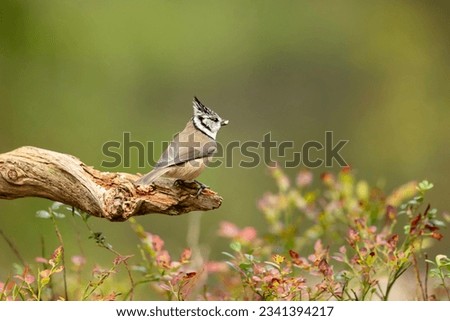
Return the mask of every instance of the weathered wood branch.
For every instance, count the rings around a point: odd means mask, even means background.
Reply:
[[[197,186],[175,185],[172,179],[158,179],[155,184],[148,186],[136,186],[132,183],[139,177],[132,174],[102,172],[84,164],[80,160],[73,156],[34,147],[22,147],[7,153],[0,154],[0,199],[14,199],[24,197],[40,197],[64,203],[77,208],[92,215],[114,221],[123,221],[133,216],[155,213],[170,215],[179,215],[193,211],[205,211],[215,209],[221,205],[222,199],[218,194],[209,189],[205,189],[197,197]]]

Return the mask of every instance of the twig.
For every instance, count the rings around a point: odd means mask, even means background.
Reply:
[[[404,263],[395,271],[393,276],[391,280],[391,273],[390,273],[386,289],[386,291],[383,298],[384,301],[387,301],[391,290],[393,286],[399,277],[409,269],[410,263]]]
[[[419,287],[421,291],[423,301],[424,300],[426,300],[426,296],[425,292],[420,275],[420,271],[419,269],[417,260],[416,255],[414,249],[412,250],[413,264],[416,276],[416,279],[418,283]]]
[[[45,239],[43,235],[42,234],[40,238],[41,250],[41,256],[42,258],[46,258],[47,256],[46,250]],[[53,297],[54,295],[54,282],[53,278],[50,278],[49,282],[47,285],[49,289],[52,294]],[[47,263],[42,263],[43,269],[45,269],[49,268],[49,264]]]
[[[64,267],[62,272],[63,272],[64,291],[65,299],[67,302],[69,300],[67,286],[67,271],[66,273],[67,267],[65,263],[65,249],[62,236],[57,225],[52,209],[50,207],[50,212],[52,221],[54,226],[57,237],[61,247],[62,247],[61,256],[61,260]]]
[[[424,254],[425,260],[425,294],[427,302],[429,300],[428,289],[428,280],[429,268],[428,257],[427,253]]]
[[[96,241],[98,245],[107,250],[120,257],[125,257],[118,252],[119,251],[114,250],[110,244],[107,244],[102,236],[97,237],[98,233],[95,233],[90,226],[87,221],[87,220],[89,216],[85,215],[87,216],[83,216],[82,215],[83,221],[91,234]],[[132,301],[134,297],[134,293],[135,283],[131,273],[131,270],[128,264],[126,259],[120,261],[123,263],[127,271],[128,277],[130,281],[131,287],[129,291],[127,292],[126,296],[130,298],[130,301]],[[89,295],[93,293],[93,291],[91,291]]]
[[[129,291],[128,291],[127,295],[129,295],[130,301],[132,301],[134,297],[134,295],[135,283],[131,273],[130,267],[129,266],[127,260],[123,260],[122,263],[124,264],[125,268],[127,271],[128,277],[130,281],[131,286]],[[119,256],[123,256],[116,251],[112,249],[109,250]]]

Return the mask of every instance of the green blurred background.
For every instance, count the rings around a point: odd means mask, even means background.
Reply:
[[[449,151],[450,126],[449,37],[449,2],[403,1],[344,1],[340,3],[325,1],[0,1],[0,153],[26,145],[31,145],[75,155],[87,164],[108,171],[146,172],[136,167],[102,168],[102,145],[109,140],[121,141],[124,132],[130,132],[133,140],[159,142],[170,139],[174,133],[182,129],[192,113],[191,100],[194,94],[231,122],[219,133],[218,140],[225,144],[234,140],[260,140],[270,130],[275,140],[293,140],[298,148],[309,139],[323,142],[325,131],[333,131],[335,138],[350,140],[341,153],[360,177],[371,183],[384,185],[386,192],[410,180],[428,179],[436,185],[429,198],[434,207],[443,210],[450,208]],[[256,209],[257,199],[266,191],[275,187],[264,166],[244,170],[237,166],[242,157],[235,153],[232,168],[219,167],[205,171],[199,179],[224,196],[224,204],[216,211],[190,214],[180,217],[150,215],[137,219],[148,230],[162,236],[170,250],[177,255],[187,245],[188,224],[200,224],[200,243],[205,254],[217,259],[226,245],[215,235],[220,221],[229,220],[241,226],[253,225],[264,231],[261,214]],[[41,254],[41,235],[49,252],[57,243],[51,221],[35,218],[35,212],[50,206],[51,202],[43,199],[21,199],[12,201],[0,200],[0,227],[14,242],[27,260]],[[111,254],[95,246],[82,225],[68,219],[59,221],[69,255],[79,254],[75,230],[79,230],[89,265],[112,262]],[[127,223],[113,223],[96,218],[91,220],[95,230],[102,231],[119,252],[126,254],[136,253],[137,239]],[[4,241],[0,241],[0,277],[8,275],[16,258]],[[335,169],[318,168],[315,172],[316,178],[322,171]],[[137,154],[132,153],[132,164],[136,164]],[[297,170],[289,170],[292,178]]]

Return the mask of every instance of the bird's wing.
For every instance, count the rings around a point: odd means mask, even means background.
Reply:
[[[143,176],[135,182],[138,185],[148,185],[155,181],[158,178],[166,173],[166,172],[171,169],[168,167],[164,168],[155,168],[150,172]]]
[[[200,138],[195,136],[203,135],[204,134],[192,135],[189,140],[180,138],[180,134],[177,134],[171,142],[158,161],[155,165],[155,168],[163,168],[184,163],[190,161],[195,162],[196,159],[212,156],[217,150],[217,143],[213,140],[209,140],[199,139]]]
[[[202,158],[211,156],[217,149],[215,140],[203,140],[203,143],[199,143],[202,141],[199,137],[194,137],[193,141],[187,141],[180,139],[180,134],[177,134],[172,141],[153,168],[153,170],[136,181],[136,184],[141,185],[147,185],[155,181],[159,177],[165,174],[173,166],[189,162],[191,166],[202,166],[202,162],[198,162],[197,160]]]

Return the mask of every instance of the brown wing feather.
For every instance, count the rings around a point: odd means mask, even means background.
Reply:
[[[189,121],[184,130],[175,136],[168,147],[161,156],[154,168],[163,168],[184,163],[188,161],[211,156],[217,151],[216,142],[195,128],[191,121]]]
[[[173,166],[182,164],[191,161],[211,156],[217,151],[216,142],[195,128],[191,120],[182,132],[178,133],[173,139],[156,164],[152,171],[135,182],[138,184],[149,184],[156,180],[159,177],[163,175]]]

